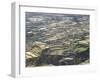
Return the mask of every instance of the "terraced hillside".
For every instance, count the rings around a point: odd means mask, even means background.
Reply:
[[[26,67],[44,66],[51,66],[68,65],[75,65],[88,64],[89,62],[89,43],[89,17],[88,15],[84,15],[68,14],[64,14],[46,13],[38,13],[26,12],[26,51],[25,55],[26,59]]]

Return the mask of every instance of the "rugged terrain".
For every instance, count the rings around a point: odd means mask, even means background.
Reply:
[[[68,65],[72,65],[85,64],[89,63],[89,16],[87,15],[83,15],[67,14],[63,14],[45,13],[38,13],[26,12],[26,51],[25,55],[26,59],[26,65],[27,67],[40,66],[49,66]]]

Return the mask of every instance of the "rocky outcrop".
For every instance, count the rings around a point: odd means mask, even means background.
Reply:
[[[84,62],[84,61],[89,59],[89,49],[88,49],[85,51],[78,53],[73,52],[69,51],[65,51],[61,54],[63,55],[56,54],[52,55],[51,54],[50,55],[51,51],[50,49],[46,49],[44,50],[43,50],[41,55],[37,60],[34,65],[37,66],[41,66],[49,64],[56,65],[54,66],[63,65],[76,65],[81,63]]]
[[[77,65],[85,62],[89,62],[90,57],[89,56],[89,16],[87,15],[83,15],[65,14],[41,13],[33,13],[27,12],[26,15],[26,50],[25,54],[26,60],[26,66],[36,66],[53,65],[57,66],[60,65]]]

